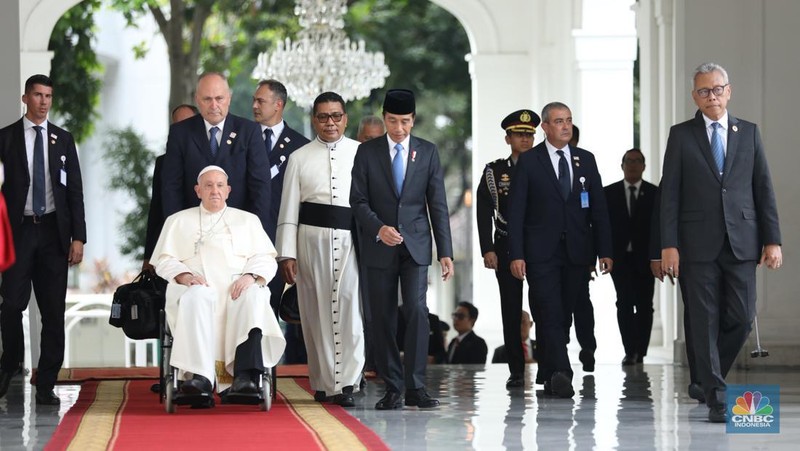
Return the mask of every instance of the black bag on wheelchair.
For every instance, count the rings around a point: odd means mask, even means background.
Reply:
[[[109,321],[112,326],[121,327],[126,336],[132,339],[150,339],[159,337],[159,313],[164,307],[167,281],[146,271],[142,271],[131,283],[121,285],[114,293]]]

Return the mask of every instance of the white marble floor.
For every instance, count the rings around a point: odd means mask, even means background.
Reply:
[[[563,450],[659,449],[736,450],[744,449],[795,450],[800,445],[800,370],[783,368],[766,370],[734,370],[728,377],[730,384],[780,384],[780,434],[728,434],[724,424],[708,423],[706,406],[691,400],[686,393],[687,369],[669,364],[649,364],[625,368],[615,364],[598,365],[594,373],[583,373],[579,365],[574,368],[576,395],[571,399],[557,399],[540,396],[541,386],[532,386],[529,379],[525,389],[506,390],[504,384],[507,374],[506,365],[428,366],[428,390],[442,401],[440,409],[425,411],[409,408],[396,411],[377,411],[372,408],[384,391],[381,382],[370,381],[365,391],[357,396],[357,407],[350,412],[378,434],[394,450],[520,450],[524,449]],[[31,387],[20,376],[14,380],[8,394],[0,400],[0,450],[38,450],[44,447],[63,414],[74,402],[79,391],[77,386],[59,386],[56,391],[63,399],[60,409],[34,406]]]

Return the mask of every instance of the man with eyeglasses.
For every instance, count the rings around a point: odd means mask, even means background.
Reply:
[[[510,207],[509,196],[514,169],[520,155],[533,147],[536,128],[541,122],[537,113],[527,109],[511,112],[500,124],[505,133],[505,141],[511,149],[511,154],[507,157],[495,160],[487,164],[478,186],[476,198],[476,212],[479,238],[484,267],[495,271],[500,293],[500,305],[503,327],[503,335],[510,375],[506,382],[506,388],[524,387],[524,367],[525,362],[522,344],[519,338],[519,326],[521,322],[523,281],[514,277],[510,271],[509,248],[507,222]]]
[[[447,362],[451,364],[485,364],[488,353],[488,348],[485,340],[476,334],[473,329],[478,316],[478,309],[471,303],[463,301],[458,303],[456,310],[452,315],[453,327],[458,334],[449,344],[447,354],[448,357]]]
[[[691,322],[696,368],[709,410],[709,422],[726,422],[726,376],[748,336],[756,311],[756,267],[762,263],[774,270],[782,265],[781,237],[774,191],[758,127],[754,124],[730,115],[727,108],[732,89],[725,69],[716,63],[704,63],[694,71],[692,97],[698,108],[694,118],[671,127],[665,153],[661,189],[661,222],[662,272],[686,285]]]
[[[567,333],[576,301],[589,282],[588,267],[596,262],[599,257],[602,274],[612,270],[610,225],[602,183],[593,154],[583,149],[568,145],[572,135],[572,113],[568,106],[559,102],[552,102],[543,107],[541,125],[547,135],[545,141],[519,157],[511,186],[510,203],[513,207],[508,218],[510,270],[519,281],[527,278],[529,285],[529,302],[537,330],[537,344],[540,354],[536,383],[544,385],[544,394],[565,398],[574,397],[573,375],[567,350]]]
[[[277,248],[281,274],[287,284],[296,284],[298,304],[308,360],[310,386],[315,392],[314,399],[319,402],[329,400],[343,407],[355,407],[353,393],[358,390],[364,363],[364,336],[359,301],[359,272],[355,252],[356,242],[352,233],[354,222],[348,199],[353,163],[359,143],[344,136],[348,120],[344,100],[335,92],[324,92],[315,99],[311,119],[317,135],[313,141],[292,153],[287,164],[277,230]]]
[[[645,168],[645,157],[639,148],[633,148],[623,154],[621,167],[624,174],[624,179],[605,187],[605,191],[611,224],[613,250],[614,270],[611,274],[617,297],[616,303],[618,324],[625,353],[622,365],[627,366],[643,363],[649,344],[653,320],[653,297],[655,282],[650,270],[650,235],[652,214],[657,190],[656,186],[642,179]]]

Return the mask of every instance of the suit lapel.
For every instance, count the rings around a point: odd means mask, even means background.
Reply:
[[[727,145],[723,175],[728,174],[730,171],[738,150],[738,144],[739,138],[737,125],[739,120],[729,114]]]
[[[47,141],[48,151],[48,160],[51,182],[55,187],[55,184],[60,183],[60,170],[66,165],[66,156],[63,151],[63,146],[55,129],[51,127],[48,121],[48,127],[46,131],[46,136],[44,137]]]
[[[721,180],[719,172],[711,150],[710,144],[707,133],[704,119],[701,112],[700,114],[699,110],[696,114],[693,129],[694,134],[700,148],[703,156],[712,173],[719,182]]]
[[[409,142],[409,146],[406,164],[406,171],[403,184],[403,192],[405,192],[405,186],[408,182],[413,176],[416,170],[417,165],[416,158],[417,152],[421,152],[421,142],[411,135]]]
[[[291,140],[287,133],[289,129],[288,125],[284,125],[284,128],[275,145],[269,154],[270,166],[282,164],[281,157],[283,157],[283,161],[286,161],[290,146]]]
[[[549,174],[549,179],[551,180],[553,187],[557,192],[559,197],[562,198],[561,193],[561,189],[559,184],[557,175],[553,167],[548,150],[545,143],[540,144],[539,152],[536,153],[536,156],[542,166],[545,173]]]
[[[24,134],[24,124],[21,118],[15,125],[13,136],[12,148],[16,153],[14,161],[3,161],[5,168],[6,174],[12,173],[11,168],[15,167],[14,173],[23,174],[28,185],[31,183],[29,169],[29,163],[27,157],[27,151]]]
[[[205,122],[200,114],[189,120],[193,120],[192,127],[194,129],[191,134],[200,155],[206,162],[210,162],[212,159],[211,154],[210,143],[207,132],[205,128]]]
[[[583,189],[585,185],[585,172],[580,159],[580,151],[576,148],[570,148],[570,163],[572,167],[572,188],[570,192],[570,198],[575,193],[580,193]],[[584,179],[584,184],[579,180],[583,177]]]
[[[375,152],[378,159],[379,165],[385,174],[384,178],[389,185],[391,192],[397,196],[396,190],[394,184],[394,178],[392,173],[390,152],[388,148],[388,142],[386,138],[376,141],[376,147]]]
[[[231,115],[228,115],[226,119],[220,142],[219,151],[216,157],[216,160],[220,160],[220,158],[226,158],[223,156],[228,156],[232,154],[232,149],[240,138],[238,135],[238,124]],[[210,151],[210,143],[209,145],[209,153]]]

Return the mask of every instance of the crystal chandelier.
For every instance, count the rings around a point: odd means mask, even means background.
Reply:
[[[343,15],[348,11],[344,0],[296,0],[295,12],[302,28],[294,42],[288,37],[283,41],[279,41],[274,51],[260,53],[252,77],[260,79],[272,78],[281,81],[286,86],[289,96],[301,107],[311,109],[315,98],[322,92],[335,91],[346,101],[368,97],[372,89],[382,87],[389,72],[382,52],[366,52],[364,40],[352,43],[343,30],[344,24]]]

